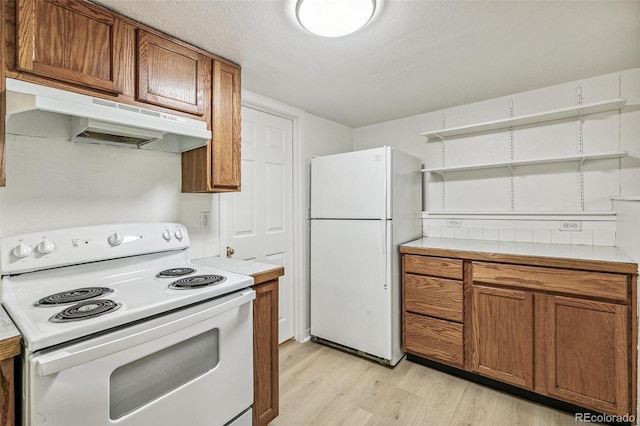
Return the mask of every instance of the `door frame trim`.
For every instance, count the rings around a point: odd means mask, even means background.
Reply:
[[[304,133],[305,111],[247,90],[242,88],[241,95],[241,103],[243,107],[247,107],[270,114],[292,120],[292,224],[293,228],[291,237],[293,250],[292,257],[293,271],[284,271],[292,277],[293,303],[293,338],[301,343],[310,339],[310,331],[307,324],[309,293],[307,280],[304,273],[307,269],[308,257],[308,243],[306,223],[304,178],[305,174],[304,163]]]

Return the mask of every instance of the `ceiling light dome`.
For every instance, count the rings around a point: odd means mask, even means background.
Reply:
[[[306,30],[318,35],[328,37],[340,37],[355,32],[367,24],[374,14],[376,6],[376,0],[298,0],[296,8],[297,19]]]

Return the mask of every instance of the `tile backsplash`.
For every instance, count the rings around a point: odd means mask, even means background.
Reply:
[[[543,243],[581,245],[616,246],[616,227],[615,216],[601,220],[593,220],[571,221],[580,223],[580,230],[562,230],[565,221],[557,220],[471,219],[461,219],[456,221],[461,226],[450,226],[448,218],[423,218],[423,237],[434,237],[491,241]]]

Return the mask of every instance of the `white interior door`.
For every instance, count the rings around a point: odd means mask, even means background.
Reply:
[[[241,192],[220,195],[221,211],[221,242],[220,253],[224,256],[228,246],[234,250],[234,259],[253,260],[285,267],[285,275],[279,279],[279,341],[282,342],[293,337],[293,325],[292,198],[292,132],[293,124],[291,120],[248,108],[242,107],[242,145]]]

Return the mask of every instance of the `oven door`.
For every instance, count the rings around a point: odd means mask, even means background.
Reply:
[[[245,418],[253,399],[252,301],[255,297],[255,291],[247,289],[129,326],[76,343],[38,352],[30,355],[24,364],[23,424],[28,425],[224,425],[240,418]]]

